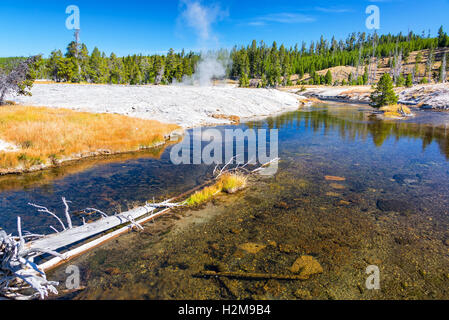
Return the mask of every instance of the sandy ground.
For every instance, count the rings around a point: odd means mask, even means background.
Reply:
[[[395,90],[399,97],[399,103],[421,107],[426,109],[449,110],[449,84],[436,84],[434,85],[417,85],[411,88],[396,88]],[[370,101],[369,97],[372,90],[370,86],[344,87],[326,87],[318,87],[308,88],[304,94],[325,100],[328,99],[344,100],[344,101],[369,103]]]
[[[209,124],[215,124],[228,123],[228,120],[216,119],[211,116],[215,115],[238,116],[242,118],[261,117],[298,109],[299,104],[297,95],[272,89],[243,89],[232,86],[199,87],[185,86],[122,86],[98,85],[47,84],[35,84],[32,90],[32,97],[7,97],[19,104],[35,106],[57,107],[90,112],[111,113],[116,113],[146,119],[152,119],[170,123],[175,123],[183,127],[191,127]]]

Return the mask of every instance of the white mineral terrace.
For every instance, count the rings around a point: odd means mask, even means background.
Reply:
[[[185,86],[136,86],[102,85],[50,84],[35,84],[32,90],[32,96],[8,97],[13,101],[23,105],[52,107],[100,113],[116,113],[146,119],[152,119],[170,123],[175,123],[183,127],[191,127],[209,124],[227,123],[227,120],[213,118],[212,115],[234,115],[242,118],[261,117],[298,109],[298,95],[273,89],[243,89],[228,85],[203,87]]]

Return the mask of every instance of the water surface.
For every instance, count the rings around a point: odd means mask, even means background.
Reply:
[[[280,169],[275,176],[268,178],[253,177],[248,189],[236,195],[219,197],[208,207],[192,211],[180,211],[147,227],[145,232],[126,236],[75,261],[83,270],[83,281],[88,288],[74,297],[82,299],[102,298],[175,299],[315,298],[322,299],[449,298],[449,217],[448,213],[449,175],[449,116],[442,113],[418,112],[416,118],[400,121],[383,121],[373,118],[369,107],[340,104],[316,106],[264,120],[242,124],[241,128],[279,128]],[[152,197],[165,197],[182,192],[210,178],[213,167],[204,165],[175,166],[170,161],[168,147],[159,158],[135,158],[109,163],[99,163],[83,171],[51,176],[44,184],[32,181],[21,185],[17,181],[4,185],[0,197],[2,209],[0,224],[14,231],[15,215],[20,214],[26,218],[28,230],[40,229],[36,216],[26,203],[33,201],[62,211],[58,198],[64,195],[72,201],[75,210],[90,206],[110,211],[129,202],[142,202]],[[205,279],[197,276],[201,270],[287,274],[295,259],[305,254],[314,256],[324,269],[323,273],[303,282],[255,281],[232,279]],[[382,276],[382,290],[378,292],[367,291],[364,286],[366,266],[379,265]],[[266,247],[256,254],[242,251],[239,246],[249,241]],[[328,181],[325,176],[338,176],[344,181]],[[64,280],[62,270],[51,275]]]

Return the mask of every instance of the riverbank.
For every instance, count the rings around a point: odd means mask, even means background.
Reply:
[[[435,85],[417,85],[410,88],[395,88],[395,92],[399,97],[399,103],[413,107],[424,109],[439,110],[449,110],[449,84],[437,84]],[[306,90],[300,94],[307,97],[327,101],[331,101],[351,103],[357,103],[370,104],[370,95],[373,90],[370,86],[340,87],[315,86],[313,87],[306,87]],[[298,89],[287,89],[291,92],[296,92]]]
[[[275,115],[284,112],[296,110],[302,97],[273,89],[242,89],[229,85],[209,87],[177,86],[132,86],[56,84],[35,84],[32,90],[32,96],[7,97],[18,105],[6,106],[0,110],[3,120],[0,130],[0,175],[18,173],[32,172],[60,165],[67,162],[81,159],[159,147],[167,142],[182,135],[185,128],[212,125],[232,124],[239,123],[241,119],[258,118]]]
[[[56,109],[39,107],[19,106],[14,105],[0,108],[0,137],[6,141],[0,144],[0,175],[16,173],[32,172],[60,165],[71,161],[103,155],[109,155],[159,147],[167,142],[172,137],[183,134],[177,125],[167,124],[152,120],[142,120],[121,115],[103,114],[80,112],[64,109]]]

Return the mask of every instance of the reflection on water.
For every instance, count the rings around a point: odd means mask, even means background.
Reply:
[[[253,177],[247,190],[231,196],[222,196],[201,210],[179,211],[147,226],[144,232],[127,235],[72,262],[81,267],[85,289],[73,296],[80,299],[449,299],[449,214],[449,167],[447,147],[446,114],[418,113],[416,118],[405,121],[381,121],[370,118],[371,109],[363,107],[334,104],[294,112],[262,121],[244,124],[240,127],[279,128],[280,167],[276,175],[269,178]],[[257,280],[198,277],[198,273],[205,270],[288,275],[295,260],[304,255],[313,256],[322,267],[323,273],[302,281]],[[381,291],[372,291],[365,289],[366,269],[370,265],[378,266],[381,273]],[[178,177],[194,167],[187,166],[171,172],[171,179],[178,179],[179,184],[187,184],[191,176]],[[63,268],[48,276],[63,283],[66,276]],[[165,170],[154,170],[153,180]],[[134,179],[145,173],[136,169]],[[117,163],[117,175],[124,176]],[[244,248],[260,248],[251,252]],[[102,168],[96,168],[95,173],[100,174]]]
[[[335,104],[330,106],[323,105],[307,110],[298,111],[261,121],[242,124],[241,129],[263,127],[280,129],[279,139],[280,157],[285,160],[300,159],[297,163],[308,161],[309,171],[323,161],[335,161],[328,164],[335,174],[347,167],[366,168],[365,174],[374,174],[374,169],[392,173],[389,179],[410,164],[414,175],[420,172],[428,177],[426,181],[435,184],[447,175],[447,160],[449,156],[448,131],[442,122],[447,120],[447,114],[419,113],[417,118],[405,121],[382,121],[370,118],[369,108],[365,107]],[[29,202],[44,205],[60,213],[63,208],[60,199],[63,195],[71,200],[74,211],[89,207],[94,207],[111,212],[125,209],[136,204],[141,204],[154,197],[166,197],[183,192],[210,178],[211,168],[205,165],[186,165],[176,166],[171,163],[168,149],[130,155],[115,156],[104,160],[84,161],[65,167],[25,175],[0,177],[0,226],[11,232],[15,231],[15,216],[20,215],[23,219],[27,230],[39,232],[48,232],[48,227],[41,227],[51,221],[47,216],[38,214],[28,206]],[[358,174],[359,183],[364,184],[359,171],[353,171]],[[438,154],[437,149],[443,156]]]
[[[359,107],[339,105],[330,108],[324,104],[320,106],[311,108],[309,112],[300,111],[288,113],[275,118],[270,118],[263,122],[248,123],[249,127],[256,128],[266,125],[271,129],[276,128],[303,127],[314,132],[323,131],[324,135],[333,135],[337,133],[342,139],[351,140],[353,141],[357,139],[365,140],[370,137],[376,146],[382,147],[386,140],[393,138],[398,141],[403,138],[409,138],[422,141],[423,152],[433,142],[437,143],[442,154],[449,160],[449,114],[417,111],[417,117],[399,121],[395,120],[381,120],[372,115],[372,109],[368,107]]]
[[[36,212],[28,203],[40,204],[61,215],[64,209],[60,197],[67,197],[71,202],[71,210],[75,213],[88,207],[95,207],[110,213],[119,212],[142,204],[153,199],[166,198],[179,194],[205,181],[210,174],[205,166],[174,166],[170,161],[168,148],[163,147],[158,149],[133,153],[110,156],[102,159],[86,160],[79,161],[72,164],[44,171],[20,175],[11,175],[0,177],[0,226],[10,232],[16,232],[16,217],[21,216],[26,230],[45,234],[51,232],[48,226],[55,223],[50,216]],[[75,215],[74,222],[80,224],[81,216]]]

